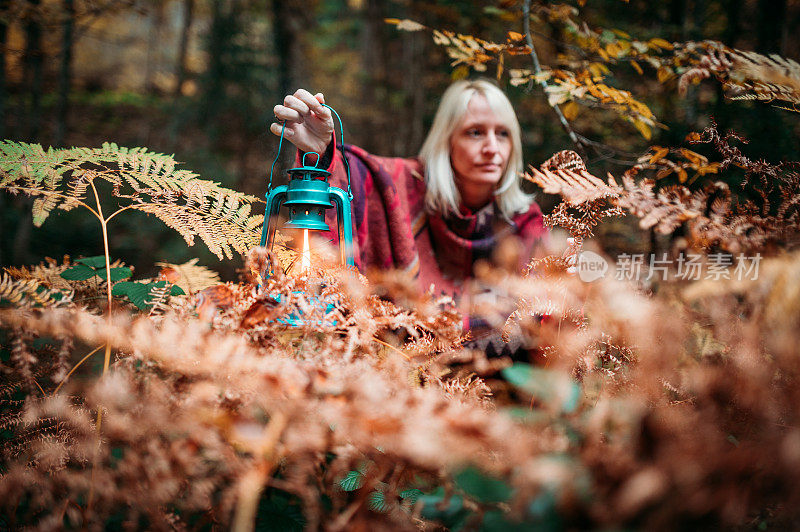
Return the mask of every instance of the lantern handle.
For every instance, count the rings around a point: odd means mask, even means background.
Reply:
[[[348,186],[347,191],[349,199],[352,201],[353,197],[351,185],[351,176],[349,163],[343,149],[344,144],[343,127],[341,119],[337,112],[330,106],[323,103],[322,105],[330,110],[335,116],[339,124],[342,154],[342,158],[344,162],[347,178],[347,182]],[[285,132],[286,121],[282,121],[281,133],[279,143],[278,150],[275,158],[272,163],[270,170],[270,175],[267,190],[271,190],[274,167],[280,155]],[[317,153],[315,152],[307,152],[303,157],[302,164],[305,165],[305,156],[311,153]],[[317,165],[321,156],[317,154],[318,158],[317,161]]]
[[[302,158],[301,163],[304,167],[306,166],[305,159],[309,154],[313,154],[317,156],[317,160],[315,161],[314,166],[316,168],[318,163],[321,157],[317,152],[310,151],[312,152],[305,152]]]
[[[281,120],[282,125],[280,137],[279,144],[276,156],[273,161],[271,166],[270,171],[269,181],[267,189],[268,193],[271,191],[272,187],[273,173],[274,167],[279,158],[282,147],[284,137],[285,129],[286,122]]]
[[[340,143],[340,148],[342,151],[342,158],[344,162],[347,177],[348,187],[347,191],[348,197],[352,202],[353,198],[351,183],[351,177],[349,163],[346,156],[344,152],[344,144],[343,127],[341,119],[339,115],[332,107],[328,105],[323,103],[322,105],[330,110],[335,116],[339,124],[341,142]]]

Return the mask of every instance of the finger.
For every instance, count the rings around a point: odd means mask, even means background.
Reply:
[[[280,136],[282,132],[283,128],[283,124],[277,123],[272,123],[269,128],[272,133],[278,136]],[[286,138],[290,137],[294,135],[294,130],[287,126],[283,133]]]
[[[311,110],[309,105],[305,102],[298,98],[292,95],[287,95],[284,100],[284,106],[291,108],[295,110],[300,114],[304,116],[309,115]]]
[[[321,108],[319,110],[315,110],[315,112],[323,121],[327,121],[332,119],[332,115],[331,110],[327,107],[321,104]],[[318,93],[313,97],[322,104],[325,104],[324,96],[322,93]]]
[[[323,119],[327,117],[326,113],[327,109],[323,106],[317,98],[305,89],[298,89],[294,94],[294,96],[302,101],[317,115]]]
[[[303,116],[296,110],[282,105],[276,105],[273,110],[276,118],[283,121],[291,122],[295,122],[302,123],[304,120]]]

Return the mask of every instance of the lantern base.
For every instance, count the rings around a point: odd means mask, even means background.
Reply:
[[[295,307],[292,311],[281,317],[275,319],[274,321],[292,327],[304,327],[308,325],[323,327],[332,327],[337,325],[337,321],[327,317],[334,311],[335,306],[330,297],[323,299],[316,296],[311,296],[301,291],[294,291],[293,294],[304,294],[310,306],[323,311],[323,318],[314,320],[307,322],[302,309]],[[272,296],[279,304],[281,301],[281,297],[278,293],[277,295]]]

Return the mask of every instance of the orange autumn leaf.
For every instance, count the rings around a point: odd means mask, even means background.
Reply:
[[[564,116],[567,120],[573,120],[577,117],[579,110],[579,105],[574,101],[570,101],[563,106],[562,109]]]
[[[685,148],[680,148],[681,155],[695,165],[699,165],[707,163],[708,159],[702,155],[692,151]]]
[[[175,284],[179,281],[181,277],[179,272],[175,268],[169,267],[165,267],[160,270],[158,277],[159,280],[165,280],[171,284]]]
[[[279,314],[281,307],[278,300],[269,296],[264,299],[256,301],[247,309],[239,325],[243,328],[251,328],[259,324],[272,320]]]
[[[653,155],[651,157],[648,162],[649,164],[653,164],[659,161],[665,157],[669,152],[669,148],[657,146],[652,146],[654,147],[650,148],[655,150]]]
[[[231,289],[225,284],[219,284],[202,290],[196,297],[197,304],[196,309],[200,320],[206,322],[211,322],[218,308],[221,309],[229,308],[233,305],[234,299],[234,295]]]

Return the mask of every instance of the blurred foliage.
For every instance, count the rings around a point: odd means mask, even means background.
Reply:
[[[415,20],[430,28],[498,44],[522,37],[521,2],[500,0],[489,5],[483,2],[371,0],[273,0],[193,0],[102,2],[79,0],[75,3],[72,69],[64,142],[68,146],[98,146],[106,141],[171,154],[200,174],[218,177],[223,185],[258,197],[265,193],[267,166],[276,151],[276,140],[266,132],[273,108],[287,91],[301,86],[322,92],[343,117],[348,140],[378,154],[411,156],[419,149],[441,93],[452,79],[471,74],[464,64],[449,66],[448,53],[426,33],[399,31],[384,19]],[[561,107],[576,132],[609,148],[589,154],[588,167],[596,175],[619,174],[647,152],[649,145],[678,147],[688,132],[702,130],[713,116],[721,131],[733,128],[752,141],[745,149],[751,157],[777,161],[798,159],[796,116],[773,103],[727,100],[719,83],[690,84],[685,95],[678,94],[678,77],[639,60],[641,44],[713,40],[741,49],[798,58],[800,45],[794,37],[800,6],[784,0],[672,0],[660,3],[593,0],[548,4],[533,3],[532,33],[540,60],[555,72],[580,60],[611,89],[626,91],[664,126],[646,125],[653,137],[648,141],[615,112],[563,103]],[[5,47],[0,122],[6,137],[49,145],[59,129],[58,96],[66,12],[61,1],[12,0],[1,4]],[[26,264],[47,256],[98,254],[96,229],[79,216],[61,212],[58,224],[31,230],[27,199],[0,197],[0,264]],[[523,130],[525,161],[535,165],[571,144],[541,89],[526,83],[515,87],[508,76],[511,63],[505,65],[500,80],[516,107]],[[119,221],[110,244],[116,255],[149,276],[155,260],[183,262],[193,257],[175,234],[147,217],[135,215]],[[615,220],[599,231],[601,245],[617,251],[651,247],[651,239],[632,222]],[[28,62],[31,24],[44,28],[40,43],[43,66],[38,83]],[[219,263],[207,252],[199,258],[231,279],[240,261]],[[177,88],[180,35],[186,34],[185,79]],[[32,112],[43,118],[35,138],[30,124]],[[532,68],[526,56],[516,56],[517,69]],[[478,74],[493,77],[499,70],[495,64]],[[671,185],[684,177],[678,172],[665,179]],[[187,26],[186,7],[190,4],[193,12]],[[553,206],[543,199],[545,212]]]

